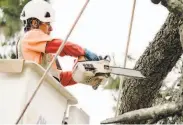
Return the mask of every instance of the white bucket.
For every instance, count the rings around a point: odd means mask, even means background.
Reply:
[[[38,82],[44,73],[45,70],[39,65],[33,62],[21,60],[15,60],[0,60],[0,124],[14,124],[20,115],[24,107],[27,103],[33,93],[38,85]],[[25,124],[61,124],[68,106],[68,105],[72,105],[77,104],[77,99],[73,96],[58,82],[49,74],[48,74],[42,84],[35,97],[29,106],[22,118],[20,123]]]

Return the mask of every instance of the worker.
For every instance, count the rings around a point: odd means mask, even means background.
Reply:
[[[23,37],[19,40],[18,44],[18,58],[24,59],[26,60],[33,61],[39,64],[44,68],[46,68],[53,58],[53,54],[55,54],[60,46],[63,42],[63,40],[55,38],[51,38],[50,34],[53,29],[52,28],[51,24],[54,20],[54,11],[50,4],[47,2],[43,0],[32,0],[25,5],[21,13],[20,18],[22,21],[24,25],[24,33]],[[83,56],[86,58],[91,61],[95,61],[99,60],[99,57],[94,53],[85,48],[83,48],[80,46],[71,42],[67,41],[62,51],[59,55],[60,56],[71,56],[77,58]],[[72,79],[72,71],[62,71],[62,68],[58,69],[59,67],[58,62],[54,62],[50,70],[50,72],[54,77],[60,81],[63,86],[68,86],[76,84],[77,82]]]

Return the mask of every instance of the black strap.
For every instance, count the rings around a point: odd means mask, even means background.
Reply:
[[[53,76],[59,83],[60,81],[57,77]]]

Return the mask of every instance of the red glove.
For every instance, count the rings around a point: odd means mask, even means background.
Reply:
[[[68,72],[61,72],[60,77],[61,84],[64,86],[68,86],[76,84],[78,82],[75,82],[72,78],[72,72],[70,71],[66,71]]]

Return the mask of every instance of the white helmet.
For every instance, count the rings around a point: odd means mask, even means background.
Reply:
[[[43,22],[53,22],[54,20],[54,11],[50,4],[47,2],[43,0],[32,0],[26,4],[23,9],[21,13],[20,18],[22,20],[26,20],[30,18],[36,18]]]

